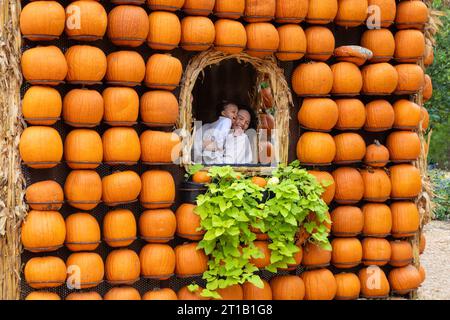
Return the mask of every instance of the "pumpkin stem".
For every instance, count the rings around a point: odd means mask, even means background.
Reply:
[[[380,144],[379,140],[375,139],[377,140],[374,140],[374,144],[379,147],[381,146],[381,142]]]

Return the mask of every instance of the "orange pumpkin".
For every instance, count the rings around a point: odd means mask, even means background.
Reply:
[[[391,266],[398,267],[403,267],[408,265],[408,264],[412,263],[413,259],[413,249],[411,243],[408,241],[403,241],[397,240],[390,242],[391,250],[391,255],[389,263]]]
[[[173,126],[178,119],[179,107],[177,98],[170,92],[161,90],[147,91],[140,99],[140,115],[143,123],[148,126],[153,127],[166,127]]]
[[[260,258],[252,258],[250,259],[250,263],[251,263],[260,269],[263,269],[269,265],[270,265],[271,250],[269,248],[269,243],[266,241],[255,241],[254,243],[255,247],[259,249],[263,256]]]
[[[136,123],[139,113],[139,97],[134,89],[125,87],[109,87],[104,90],[102,94],[104,101],[104,116],[103,118],[105,122],[112,126],[130,126]]]
[[[423,88],[424,82],[424,74],[423,70],[420,66],[413,64],[401,64],[394,66],[398,74],[398,84],[394,93],[400,95],[408,94],[412,94],[417,92]]]
[[[421,110],[420,106],[413,102],[405,99],[400,99],[394,103],[393,108],[394,106],[395,117],[394,126],[395,128],[404,130],[415,129],[418,127],[421,117]]]
[[[331,262],[335,267],[343,269],[353,268],[361,263],[362,259],[363,252],[361,242],[356,238],[336,238],[331,241],[332,249],[332,258]]]
[[[146,244],[142,249],[139,256],[141,264],[141,275],[146,278],[161,280],[166,280],[170,278],[173,274],[175,269],[175,261],[176,259],[174,250],[169,245],[165,244]]]
[[[65,244],[67,248],[71,251],[91,251],[96,249],[100,243],[100,228],[98,223],[96,219],[91,215],[87,213],[76,213],[67,217],[65,221],[66,229],[66,233]]]
[[[119,51],[111,53],[107,56],[108,69],[107,67],[106,78],[108,84],[126,86],[131,87],[138,86],[144,80],[145,74],[145,63],[141,55],[134,51]]]
[[[241,22],[225,19],[220,19],[215,22],[215,35],[214,48],[220,51],[231,54],[238,53],[242,52],[246,47],[247,43],[247,34],[244,26]]]
[[[433,86],[431,77],[427,74],[426,73],[424,79],[423,96],[424,102],[426,102],[432,98],[433,94]]]
[[[335,38],[333,32],[329,29],[325,27],[319,26],[309,26],[305,31],[306,39],[307,43],[306,58],[313,60],[321,61],[325,61],[329,59],[333,54],[335,47]]]
[[[181,24],[181,42],[180,44],[183,49],[187,51],[204,51],[208,49],[213,45],[215,38],[215,28],[213,22],[209,18],[205,17],[197,17],[189,16],[182,19]]]
[[[362,208],[364,216],[364,223],[363,234],[364,236],[379,237],[385,237],[391,233],[392,225],[392,214],[390,209],[387,205],[379,203],[366,203]]]
[[[363,179],[364,183],[364,201],[380,202],[384,202],[389,199],[391,192],[391,184],[390,179],[385,170],[381,169],[367,169],[361,171],[361,175]]]
[[[338,107],[336,103],[332,100],[327,98],[307,98],[303,100],[300,110],[298,114],[298,120],[301,126],[307,129],[326,132],[331,131],[336,124],[338,120]]]
[[[136,164],[140,158],[141,154],[141,147],[138,135],[134,128],[122,127],[115,127],[109,129],[104,132],[102,138],[103,146],[104,162],[111,165],[117,165],[121,164],[130,165]]]
[[[21,68],[23,76],[26,81],[34,85],[44,85],[55,86],[63,82],[66,77],[68,70],[67,62],[64,55],[58,47],[54,46],[39,46],[24,51],[21,58]]]
[[[132,171],[124,171],[122,172],[117,172],[102,178],[102,187],[103,191],[102,200],[109,206],[116,206],[122,203],[128,203],[136,201],[141,191],[142,184],[139,175]]]
[[[395,268],[391,270],[388,277],[390,285],[395,293],[404,295],[418,288],[422,281],[422,277],[418,269],[412,265],[409,265],[404,267],[399,268]]]
[[[361,129],[364,125],[366,121],[366,112],[364,104],[360,100],[356,99],[340,99],[335,101],[337,105],[338,109],[338,120],[335,126],[335,128],[342,131],[349,130],[357,130]]]
[[[395,199],[414,198],[418,196],[422,188],[421,177],[420,170],[412,165],[404,164],[400,164],[390,168],[391,176],[391,181],[392,187],[391,198]]]
[[[147,0],[147,4],[152,11],[156,11],[160,10],[165,11],[176,11],[181,9],[185,1],[186,0]]]
[[[31,125],[53,125],[60,118],[62,107],[62,99],[60,94],[55,88],[40,86],[31,86],[26,92],[22,101],[22,111],[24,119]]]
[[[62,33],[64,31],[65,19],[64,7],[56,1],[36,1],[26,4],[22,9],[20,15],[20,30],[23,37],[32,41],[40,41],[57,39]]]
[[[175,163],[179,160],[181,149],[181,139],[179,135],[175,133],[169,132],[163,132],[159,131],[147,130],[141,134],[140,139],[141,148],[142,152],[141,158],[142,162],[147,163]]]
[[[140,195],[140,199],[141,205],[145,208],[150,209],[154,209],[169,208],[174,203],[175,197],[175,183],[173,178],[170,172],[166,171],[158,170],[150,170],[141,175],[142,185],[142,189]]]
[[[281,61],[293,61],[301,59],[305,55],[307,46],[305,33],[301,27],[297,25],[293,24],[287,24],[277,28],[280,40],[278,50],[276,54],[277,58]]]
[[[316,270],[306,271],[301,274],[301,278],[303,279],[305,286],[305,300],[333,300],[337,292],[337,287],[336,280],[333,274],[327,269],[318,269]]]
[[[299,23],[305,19],[308,12],[309,0],[277,0],[276,3],[275,21],[278,23],[291,23],[295,24]]]
[[[81,41],[93,41],[102,39],[106,32],[108,21],[107,14],[102,4],[95,1],[75,1],[66,7],[66,26],[65,31],[69,39],[73,39]]]
[[[38,169],[52,168],[58,165],[61,160],[63,153],[63,145],[59,132],[50,127],[40,126],[34,126],[30,127],[27,127],[22,133],[19,144],[19,152],[24,164],[31,168]]]
[[[104,103],[102,95],[97,90],[79,89],[73,89],[64,96],[63,103],[63,117],[65,122],[71,126],[76,127],[94,127],[100,124],[104,111]]]
[[[398,85],[400,78],[398,72],[398,68],[391,65],[387,63],[378,63],[364,66],[362,70],[363,81],[363,85],[362,92],[367,95],[388,95],[392,93],[396,90],[398,90]]]
[[[184,278],[202,275],[206,271],[208,267],[208,258],[202,249],[197,249],[198,243],[194,242],[195,243],[191,243],[179,245],[175,248],[176,262],[175,273],[179,278]]]
[[[367,237],[362,240],[363,254],[363,261],[364,265],[368,266],[373,265],[383,266],[387,264],[390,260],[391,256],[391,246],[388,240],[380,238]]]
[[[91,291],[92,292],[73,292],[66,296],[65,300],[80,300],[84,301],[91,300],[103,300],[103,299],[99,293]]]
[[[426,43],[424,58],[424,66],[427,67],[428,67],[434,63],[434,49],[432,45],[428,43]]]
[[[59,287],[59,286],[63,285],[66,279],[66,274],[67,270],[64,262],[61,258],[52,256],[48,256],[44,257],[34,257],[27,261],[25,265],[24,272],[24,277],[26,282],[30,287],[35,289]]]
[[[183,10],[186,14],[191,15],[207,16],[212,13],[215,4],[215,0],[185,0],[183,7]]]
[[[387,139],[386,145],[389,150],[390,154],[390,159],[393,161],[412,161],[417,159],[420,155],[421,148],[420,141],[418,134],[414,132],[406,131],[397,131],[390,134]]]
[[[25,300],[36,300],[40,301],[49,300],[61,300],[61,297],[57,294],[52,292],[42,291],[34,291],[30,293],[25,297]]]
[[[394,36],[390,30],[381,28],[383,29],[371,29],[364,32],[361,38],[361,46],[368,49],[372,51],[373,55],[369,62],[376,63],[387,62],[393,58],[395,51],[395,40]]]
[[[401,201],[399,202],[395,202],[390,205],[390,207],[392,214],[392,234],[394,238],[400,238],[414,236],[419,229],[420,220],[420,216],[417,207],[415,203],[406,201]]]
[[[232,19],[238,19],[242,16],[243,16],[245,9],[245,0],[216,0],[215,2],[214,13],[217,17],[221,18]]]
[[[271,279],[270,284],[272,290],[273,300],[303,300],[305,295],[305,286],[303,280],[299,276],[291,275],[281,275],[275,277]]]
[[[425,3],[418,1],[401,1],[397,7],[397,13],[395,21],[397,29],[423,29],[429,18],[428,13],[428,9]]]
[[[317,180],[324,187],[325,191],[322,195],[322,199],[324,200],[326,204],[330,204],[334,197],[335,193],[335,184],[333,176],[329,173],[324,171],[308,171],[308,173],[314,176]],[[326,184],[324,183],[329,184],[326,188],[323,185]]]
[[[64,193],[62,187],[56,182],[52,180],[47,180],[34,183],[27,187],[25,194],[26,203],[32,208],[30,209],[45,211],[56,211],[60,209],[64,201]]]
[[[339,237],[352,237],[356,236],[361,233],[364,225],[364,216],[362,212],[358,207],[350,206],[341,206],[336,208],[331,212],[332,228],[331,230],[333,235]]]
[[[125,287],[121,286],[123,287],[114,287],[107,292],[104,297],[104,300],[121,300],[119,301],[128,300],[141,300],[141,298],[140,294],[138,290],[132,287]]]
[[[172,289],[168,288],[162,288],[160,289],[155,289],[147,292],[142,296],[142,300],[178,300],[177,295]]]
[[[333,73],[333,82],[332,93],[336,95],[342,95],[351,96],[358,95],[361,90],[363,83],[361,73],[358,67],[354,64],[350,62],[339,62],[332,65],[331,70]]]
[[[270,55],[274,53],[278,50],[280,43],[280,38],[277,30],[274,25],[264,22],[258,22],[256,23],[250,23],[245,26],[247,35],[247,46],[246,51],[249,55],[260,58],[263,58]]]
[[[340,46],[334,50],[334,55],[337,61],[342,62],[349,62],[354,64],[357,66],[361,66],[365,64],[367,60],[371,59],[373,57],[373,53],[369,50],[360,46],[352,45],[346,46]]]
[[[342,133],[334,137],[336,148],[336,154],[334,160],[335,163],[342,163],[340,164],[358,162],[364,158],[366,151],[366,145],[364,140],[359,134],[353,133]]]
[[[89,85],[101,83],[107,71],[107,59],[103,51],[97,47],[85,45],[76,45],[71,47],[66,51],[65,55],[68,67],[68,71],[66,79],[69,83]]]
[[[104,264],[102,258],[99,254],[91,252],[79,252],[77,253],[73,253],[67,258],[66,263],[67,270],[68,276],[68,282],[72,284],[75,288],[80,289],[84,289],[96,287],[98,285],[103,281],[104,273]]]
[[[384,100],[374,100],[366,105],[366,122],[364,128],[366,131],[373,132],[377,132],[386,131],[392,128],[395,120],[395,113],[392,105],[388,101]]]
[[[30,210],[22,224],[21,233],[21,241],[25,249],[32,252],[44,252],[55,251],[63,245],[66,234],[66,229],[63,217],[58,211],[44,211]]]
[[[337,14],[338,10],[338,0],[321,0],[323,1],[310,0],[309,2],[308,13],[306,18],[306,22],[310,24],[327,24],[334,20]]]
[[[99,204],[102,197],[102,184],[101,179],[98,173],[92,170],[72,170],[67,177],[64,186],[64,193],[68,204],[75,208],[83,210],[92,210]]]
[[[340,273],[335,275],[335,277],[337,288],[335,299],[338,300],[355,300],[359,297],[361,285],[359,279],[357,275],[352,273]]]
[[[396,13],[396,4],[395,0],[369,0],[368,2],[369,6],[369,10],[370,10],[371,7],[376,6],[377,9],[380,10],[380,25],[382,28],[386,28],[393,24],[395,19]],[[370,15],[373,11],[369,11]],[[368,20],[369,22],[369,17]]]
[[[180,237],[191,240],[196,241],[202,240],[203,236],[206,231],[198,231],[201,227],[201,220],[199,215],[195,213],[196,206],[192,204],[187,204],[187,203],[180,206],[175,213],[177,222],[177,235]]]
[[[421,284],[425,281],[426,277],[426,272],[425,268],[421,265],[419,268],[419,271],[421,279]]]
[[[103,157],[103,151],[102,140],[100,136],[96,131],[87,129],[74,129],[67,136],[64,143],[64,154],[67,165],[73,169],[95,169],[101,164]]]
[[[332,173],[336,186],[335,201],[340,204],[353,204],[359,202],[363,198],[364,192],[364,182],[360,172],[357,169],[349,167],[342,167],[337,169]]]
[[[337,14],[334,20],[337,25],[347,27],[354,27],[358,26],[362,24],[366,21],[368,9],[368,0],[339,0],[339,5]]]
[[[297,156],[301,163],[305,164],[322,165],[329,165],[333,160],[336,154],[336,147],[335,142],[333,138],[330,134],[317,132],[305,132],[300,138],[297,145]]]
[[[303,252],[302,266],[309,268],[327,267],[330,264],[332,252],[324,249],[317,245],[311,242],[307,242],[304,247]]]
[[[422,131],[426,131],[428,129],[430,120],[430,117],[427,109],[423,107],[421,107],[421,120],[420,127]]]
[[[424,234],[422,233],[420,234],[419,245],[419,253],[422,254],[424,253],[426,246],[426,238]]]
[[[176,227],[177,220],[174,214],[171,210],[167,209],[159,209],[157,210],[149,210],[145,211],[140,215],[139,222],[139,227],[141,238],[148,242],[153,243],[164,243],[169,241],[174,238]]]
[[[366,150],[366,154],[364,158],[364,164],[374,167],[383,167],[388,163],[390,158],[389,151],[385,146],[381,145],[379,141],[375,139],[375,143],[368,146]]]
[[[109,246],[114,248],[119,247],[124,247],[128,246],[132,244],[136,238],[137,229],[136,222],[134,215],[130,210],[124,209],[110,211],[104,216],[103,221],[103,236],[104,240]]]
[[[147,43],[150,48],[154,50],[172,50],[176,48],[179,44],[181,40],[182,29],[180,21],[176,14],[168,12],[159,11],[155,11],[150,14],[148,18],[150,31],[149,31],[147,39]]]
[[[184,286],[177,292],[177,296],[178,300],[211,300],[210,298],[204,297],[200,294],[203,292],[204,288],[199,287],[199,288],[192,292],[190,290],[188,287],[189,286]]]
[[[149,33],[149,19],[145,10],[141,7],[130,5],[121,5],[113,8],[108,15],[108,28],[107,33],[108,37],[113,44],[120,46],[138,47],[143,44]]]
[[[383,270],[377,266],[373,265],[367,267],[360,270],[358,275],[361,285],[361,296],[367,298],[386,298],[389,294],[390,290],[390,286],[387,278]]]
[[[421,31],[417,30],[399,30],[395,35],[395,52],[394,56],[397,61],[403,63],[415,63],[424,55],[425,51],[425,39],[424,35]]]
[[[222,289],[217,289],[217,293],[221,296],[221,298],[217,300],[243,300],[243,291],[242,287],[238,284],[230,286]]]
[[[162,89],[172,91],[178,86],[182,76],[183,68],[180,60],[176,58],[169,55],[159,54],[153,54],[148,60],[146,65],[145,80],[145,85],[150,88],[155,89]]]
[[[243,296],[244,300],[272,300],[272,291],[270,286],[268,282],[262,279],[261,279],[263,283],[263,287],[261,288],[256,287],[256,286],[249,282],[245,282],[242,286],[243,292]]]
[[[298,66],[295,70],[292,77],[292,85],[295,93],[299,96],[324,96],[328,95],[331,91],[333,86],[333,73],[328,65],[322,62],[311,62],[309,63],[303,63]]]
[[[255,177],[252,177],[251,181],[255,184],[261,188],[265,188],[267,184],[267,180],[261,177],[253,176]],[[207,176],[204,178],[206,178],[204,182],[202,183],[208,183],[211,181],[211,177]],[[193,181],[195,182],[197,181],[194,181],[199,179],[195,179],[195,175],[194,174]]]
[[[105,263],[106,278],[109,283],[116,284],[132,284],[139,280],[140,270],[140,261],[138,256],[135,251],[128,249],[119,249],[110,252],[107,257]]]
[[[248,22],[254,23],[257,22],[268,22],[274,19],[276,10],[276,0],[267,0],[263,1],[253,0],[246,0],[246,3],[244,15],[244,19]]]

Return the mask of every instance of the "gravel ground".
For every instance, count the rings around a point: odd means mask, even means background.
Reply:
[[[424,227],[426,239],[426,247],[425,251],[421,256],[421,263],[424,267],[426,271],[426,279],[419,290],[419,299],[426,300],[450,300],[450,222],[433,221]]]

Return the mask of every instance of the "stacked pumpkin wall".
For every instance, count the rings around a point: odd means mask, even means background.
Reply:
[[[66,3],[66,36],[61,26],[45,26],[47,14],[61,21],[61,8],[50,0],[43,16],[29,17],[34,2],[24,2],[22,30],[29,40],[25,40],[22,69],[26,82],[23,87],[23,115],[30,126],[22,136],[20,150],[28,185],[27,201],[31,207],[22,240],[27,249],[22,257],[26,266],[22,290],[22,299],[36,288],[49,290],[69,299],[85,294],[62,286],[64,270],[74,263],[87,273],[81,284],[92,292],[78,298],[98,298],[94,291],[109,299],[150,297],[155,294],[144,294],[158,287],[165,288],[164,297],[198,296],[181,288],[195,280],[202,285],[200,274],[206,270],[207,257],[194,246],[202,238],[193,204],[181,203],[178,190],[185,171],[172,163],[170,148],[177,145],[179,137],[171,132],[177,120],[178,108],[177,98],[183,69],[194,55],[215,45],[217,50],[233,53],[245,50],[255,58],[275,54],[288,79],[292,79],[292,91],[299,96],[291,113],[289,160],[299,158],[319,180],[334,182],[325,189],[324,200],[330,205],[332,253],[308,243],[304,244],[302,265],[290,273],[303,276],[291,278],[263,274],[266,280],[264,289],[254,288],[249,284],[222,293],[245,298],[354,299],[361,295],[369,297],[386,297],[391,291],[403,294],[417,288],[400,282],[406,277],[417,278],[407,267],[411,262],[408,242],[419,230],[417,207],[414,200],[421,188],[417,171],[412,164],[420,152],[419,127],[424,126],[424,112],[419,105],[410,102],[407,94],[425,91],[429,97],[431,83],[415,65],[422,55],[430,62],[431,51],[414,46],[414,52],[395,47],[423,41],[423,8],[420,1],[398,2],[397,29],[390,25],[394,1],[219,1],[148,0],[146,5],[114,5],[107,1],[91,4],[80,1]],[[335,60],[332,52],[339,46],[360,44],[374,50],[375,57],[361,66],[352,62]],[[383,5],[383,30],[368,30],[363,24],[367,5]],[[77,32],[70,29],[74,8],[78,2],[87,20]],[[383,287],[374,293],[364,281],[372,270],[380,273]],[[32,236],[45,220],[53,226],[48,235]],[[416,12],[421,21],[409,21],[408,9]],[[41,261],[42,250],[58,258]],[[194,97],[203,103],[213,103],[209,97]],[[60,38],[51,42],[39,42],[41,35],[46,39]],[[61,275],[49,273],[50,268],[61,271]],[[402,2],[420,2],[416,7]],[[323,283],[324,292],[315,286]],[[66,200],[62,205],[63,186]],[[369,168],[360,171],[364,162]],[[189,239],[191,245],[180,245]],[[133,287],[117,287],[120,283]]]

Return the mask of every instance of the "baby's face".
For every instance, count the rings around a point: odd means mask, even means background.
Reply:
[[[227,118],[231,119],[233,124],[235,123],[238,115],[238,112],[239,110],[237,106],[233,104],[230,104],[225,107],[223,112],[222,113],[223,116]]]

